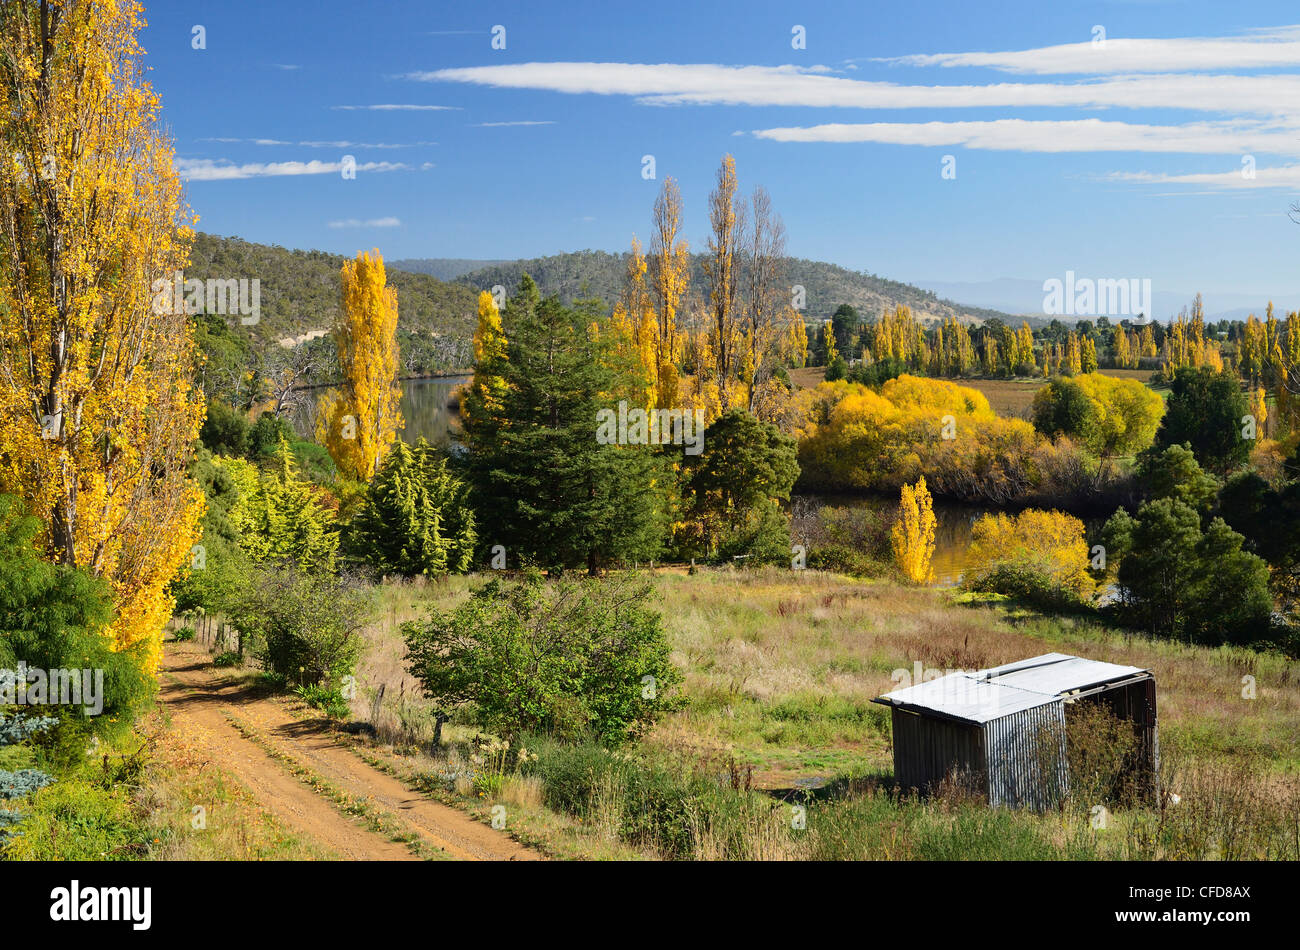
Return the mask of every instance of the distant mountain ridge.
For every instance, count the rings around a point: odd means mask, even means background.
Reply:
[[[438,258],[436,259],[397,259],[386,262],[386,266],[414,273],[426,274],[442,281],[453,281],[464,275],[477,270],[508,263],[506,259],[470,259]]]
[[[908,305],[919,319],[928,323],[952,317],[971,325],[992,318],[1011,319],[1008,313],[989,308],[966,306],[919,287],[819,261],[788,258],[786,280],[790,286],[801,285],[805,292],[804,316],[809,320],[827,320],[841,304],[851,304],[864,319],[871,319],[898,305]],[[498,262],[457,274],[454,282],[483,291],[499,285],[513,291],[525,271],[536,281],[543,295],[557,295],[566,303],[585,295],[597,297],[612,304],[622,292],[628,254],[586,250],[531,259]],[[434,258],[393,261],[389,266],[424,273],[452,274],[464,261]],[[691,287],[695,295],[705,286],[705,255],[693,253]]]

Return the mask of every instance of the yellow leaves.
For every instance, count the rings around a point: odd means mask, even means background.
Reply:
[[[1093,596],[1096,586],[1089,572],[1089,550],[1085,537],[1085,526],[1081,520],[1062,512],[1028,509],[1014,516],[1001,513],[981,516],[973,526],[971,543],[968,549],[964,585],[973,589],[983,589],[982,583],[996,567],[1008,565],[1045,576],[1055,586],[1086,600]]]
[[[322,401],[322,410],[318,418],[318,430],[340,470],[354,478],[369,482],[403,422],[399,408],[397,327],[398,313],[396,291],[387,285],[383,258],[376,249],[372,255],[362,253],[342,266],[342,315],[334,331],[343,383],[336,396]],[[484,346],[496,346],[495,339],[482,341]],[[483,301],[480,297],[480,322],[484,319]],[[476,338],[476,352],[481,342]]]
[[[915,487],[905,484],[901,487],[899,512],[891,531],[891,545],[896,563],[904,577],[911,582],[919,584],[929,583],[933,578],[931,562],[935,546],[935,519],[932,500],[924,476],[917,481]]]
[[[44,22],[39,5],[8,9],[0,39],[0,135],[7,144],[0,174],[0,490],[17,494],[50,526],[45,542],[52,558],[86,568],[109,581],[117,617],[107,634],[118,648],[143,643],[146,667],[153,668],[163,625],[172,607],[164,589],[196,541],[203,496],[188,482],[183,469],[203,416],[202,400],[189,383],[193,359],[192,333],[184,314],[155,311],[152,282],[184,267],[190,214],[183,205],[171,145],[157,133],[158,99],[142,77],[139,4],[117,0],[51,4]]]

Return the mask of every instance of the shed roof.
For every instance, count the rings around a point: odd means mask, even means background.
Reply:
[[[1043,655],[972,673],[960,671],[885,694],[873,701],[918,712],[981,724],[1015,713],[1055,702],[1070,693],[1148,673],[1145,669],[1108,663],[1057,653]]]

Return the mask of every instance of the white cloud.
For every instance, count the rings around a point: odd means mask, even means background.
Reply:
[[[1217,189],[1269,189],[1274,188],[1290,190],[1300,189],[1300,163],[1284,166],[1255,168],[1254,177],[1244,177],[1241,168],[1229,171],[1213,173],[1172,174],[1152,172],[1113,172],[1105,176],[1105,180],[1138,184],[1169,184],[1207,186]],[[1190,192],[1179,192],[1180,196]]]
[[[236,164],[223,160],[201,159],[178,159],[175,163],[178,172],[182,178],[192,181],[240,180],[254,178],[327,174],[339,174],[342,169],[342,162],[300,161]],[[357,172],[383,172],[407,170],[411,167],[402,163],[376,162],[366,162],[355,165]]]
[[[487,122],[474,124],[474,127],[502,127],[525,126],[533,126],[552,125],[557,123],[553,120],[517,120],[515,121],[505,121]]]
[[[347,219],[328,222],[328,227],[335,229],[380,228],[400,227],[401,221],[396,217],[385,217],[365,220],[355,219]]]
[[[407,74],[407,78],[424,82],[455,82],[499,88],[542,90],[571,94],[626,95],[646,105],[731,105],[892,109],[1021,107],[1130,108],[1165,108],[1236,114],[1300,116],[1300,76],[1180,74],[1129,76],[1064,83],[1039,82],[950,85],[912,85],[824,75],[818,69],[792,66],[730,66],[711,64],[643,64],[602,62],[553,62],[453,68]]]
[[[1093,44],[1089,29],[1088,38],[1080,42],[1014,51],[922,54],[883,58],[876,61],[915,66],[963,67],[981,67],[1022,74],[1109,74],[1279,68],[1300,66],[1300,26],[1291,25],[1255,31],[1242,36],[1201,38],[1137,38],[1107,37],[1104,43]]]
[[[424,141],[408,143],[372,143],[343,140],[311,140],[294,142],[263,138],[246,139],[226,137],[199,138],[198,141],[228,144],[233,143],[245,143],[260,146],[294,146],[310,148],[320,148],[395,149],[436,146],[438,142]]]
[[[372,105],[342,105],[332,106],[332,110],[353,111],[460,111],[460,107],[437,105],[407,104],[374,104]]]
[[[1243,123],[1198,123],[1174,126],[1145,125],[1095,119],[1044,121],[1017,119],[1003,119],[988,121],[902,123],[828,124],[755,130],[755,137],[779,142],[874,143],[922,146],[960,146],[973,149],[1051,153],[1117,151],[1204,154],[1271,154],[1300,155],[1300,128],[1282,129]]]

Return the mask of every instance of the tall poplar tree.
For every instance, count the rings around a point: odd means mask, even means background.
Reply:
[[[50,525],[42,542],[53,560],[106,579],[112,590],[116,617],[108,633],[118,649],[144,643],[144,667],[155,668],[163,627],[174,606],[165,586],[192,553],[202,496],[185,474],[186,462],[203,417],[203,399],[192,385],[193,337],[183,308],[176,308],[168,282],[187,263],[190,216],[182,201],[171,145],[158,131],[160,100],[144,77],[141,6],[129,0],[28,0],[0,3],[0,141],[0,489],[22,497],[32,513]]]
[[[399,363],[396,333],[398,310],[396,290],[387,286],[383,257],[376,249],[372,255],[361,253],[353,260],[342,264],[342,313],[334,332],[343,382],[335,396],[323,402],[317,431],[341,471],[357,479],[369,482],[403,424],[400,408],[400,391],[396,382]]]

